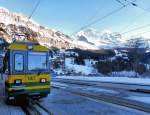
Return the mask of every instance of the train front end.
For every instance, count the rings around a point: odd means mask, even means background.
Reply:
[[[9,47],[4,60],[5,64],[4,69],[9,71],[7,73],[7,78],[5,82],[5,86],[6,98],[8,101],[11,100],[26,96],[26,97],[39,98],[46,97],[50,92],[50,85],[51,77],[49,72],[48,53],[48,49],[42,46],[37,44],[25,43],[14,43],[9,46]]]

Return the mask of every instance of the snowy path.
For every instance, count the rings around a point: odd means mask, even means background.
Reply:
[[[2,115],[25,115],[21,108],[17,106],[6,105],[4,101],[4,89],[3,82],[0,78],[0,111]]]
[[[42,105],[44,105],[51,110],[54,115],[131,115],[129,114],[136,115],[149,115],[146,113],[135,110],[123,107],[114,105],[115,104],[109,104],[104,102],[91,100],[87,98],[77,95],[64,91],[63,91],[59,89],[52,88],[52,91],[50,95],[46,98],[44,100],[42,103]]]

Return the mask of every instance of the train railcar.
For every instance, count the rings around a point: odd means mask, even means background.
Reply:
[[[8,48],[4,59],[4,65],[3,70],[6,74],[5,85],[5,91],[7,103],[18,98],[23,97],[28,97],[35,98],[40,99],[38,98],[46,97],[50,92],[50,83],[51,79],[48,60],[48,54],[49,50],[47,48],[36,43],[18,42],[14,42],[16,43],[12,43]]]

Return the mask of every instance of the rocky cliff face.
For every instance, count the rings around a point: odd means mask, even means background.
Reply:
[[[75,38],[73,39],[67,35],[66,35],[61,32],[54,29],[48,28],[43,26],[31,19],[24,15],[19,13],[15,13],[11,12],[7,9],[3,7],[0,7],[0,38],[2,38],[9,43],[10,43],[14,40],[17,40],[22,41],[27,39],[30,41],[36,41],[45,46],[49,48],[54,47],[60,48],[64,48],[66,49],[71,48],[92,49],[96,50],[104,48],[105,49],[109,49],[121,47],[126,47],[128,42],[129,41],[123,42],[122,41],[122,35],[119,33],[108,31],[102,32],[96,31],[96,30],[92,28],[88,28],[77,33],[77,34],[71,37]],[[146,46],[146,47],[150,46],[150,40],[148,39],[142,38],[142,42],[143,40],[145,44],[141,47]]]
[[[7,9],[2,7],[0,7],[0,37],[5,39],[6,41],[10,43],[14,40],[17,40],[22,41],[27,39],[30,41],[37,41],[41,44],[49,48],[52,47],[63,48],[78,47],[78,46],[73,44],[72,41],[72,39],[68,36],[59,31],[53,30],[55,29],[50,29],[42,26],[36,22],[31,19],[28,19],[28,17],[23,15],[24,14],[15,13],[11,12]]]

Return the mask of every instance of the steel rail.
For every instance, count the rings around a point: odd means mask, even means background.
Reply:
[[[107,88],[116,89],[121,89],[135,92],[148,93],[150,93],[150,89],[147,88],[150,88],[150,85],[138,84],[133,84],[123,83],[119,83],[115,82],[117,83],[111,82],[105,82],[101,81],[103,82],[88,81],[77,80],[65,79],[58,79],[60,80],[56,79],[56,82],[64,83],[71,84],[81,85],[88,86],[95,86]],[[118,85],[120,85],[129,86],[131,88],[123,87],[125,88],[118,86],[120,87],[115,87]],[[115,86],[108,86],[110,85],[106,86],[106,84],[108,84],[117,85]],[[130,86],[132,86],[136,87],[137,85],[137,88],[132,88]],[[149,87],[144,89],[145,88],[142,87]]]
[[[26,115],[44,115],[42,114],[47,115],[53,115],[52,112],[48,111],[50,110],[48,109],[39,103],[39,102],[32,99],[27,100],[30,102],[26,105],[21,105],[21,109],[23,110]]]
[[[88,92],[88,93],[84,91],[81,91],[67,88],[67,89],[64,88],[58,85],[52,85],[53,89],[54,88],[60,89],[74,94],[84,97],[85,97],[99,101],[101,101],[109,103],[114,104],[125,107],[141,111],[148,113],[150,113],[150,106],[147,104],[143,104],[142,102],[132,101],[128,99],[120,98],[115,96],[111,96],[106,94],[100,94],[96,95],[92,93],[92,94]]]

